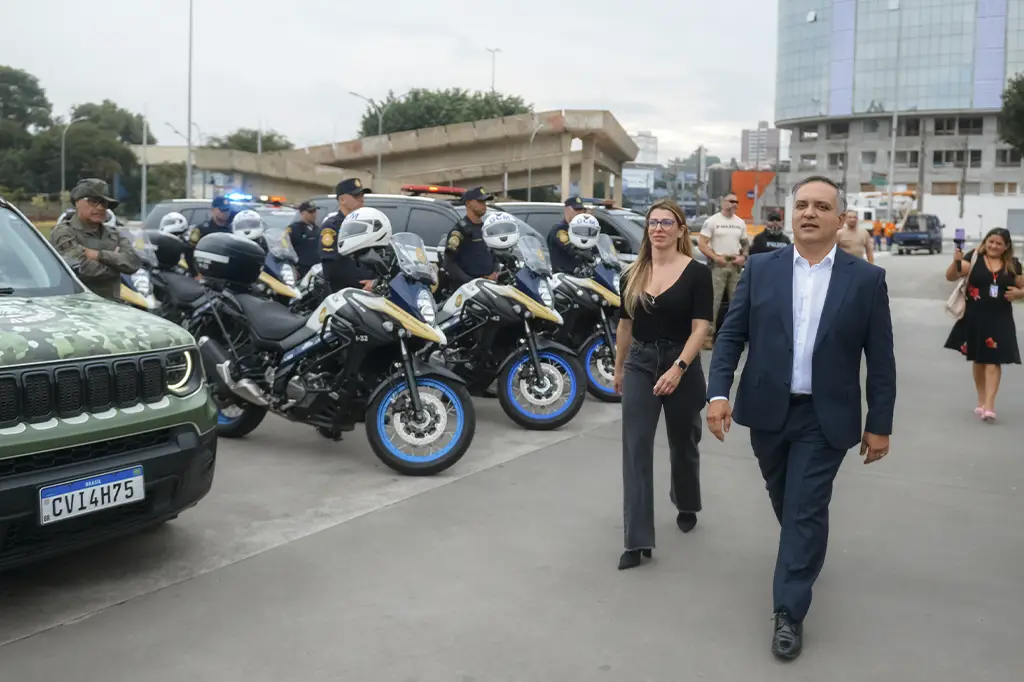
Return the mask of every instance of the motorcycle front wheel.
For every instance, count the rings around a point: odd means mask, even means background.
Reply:
[[[498,378],[498,397],[504,412],[517,424],[529,430],[551,430],[561,427],[573,419],[581,408],[585,399],[585,374],[578,360],[554,350],[547,350],[539,352],[540,376],[536,374],[529,352],[525,349],[520,351],[507,363]]]
[[[411,476],[430,476],[444,471],[459,461],[469,448],[475,434],[475,408],[466,387],[436,375],[416,379],[422,410],[418,416],[412,404],[408,383],[404,380],[382,392],[369,406],[366,422],[367,436],[375,455],[387,466],[400,473]]]
[[[614,381],[615,362],[614,357],[614,349],[609,348],[603,335],[596,335],[587,340],[580,352],[582,358],[587,380],[587,389],[590,394],[599,400],[611,403],[621,403],[621,396],[615,392]]]

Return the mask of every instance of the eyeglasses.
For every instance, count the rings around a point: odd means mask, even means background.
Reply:
[[[726,200],[725,203],[737,204],[739,203],[738,199],[734,199],[730,200]]]
[[[109,204],[105,199],[97,197],[90,197],[86,199],[90,206],[97,207],[102,207],[106,208]]]
[[[649,228],[660,228],[664,230],[667,230],[677,224],[676,219],[648,219],[647,224]]]

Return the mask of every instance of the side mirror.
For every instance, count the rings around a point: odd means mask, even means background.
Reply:
[[[611,238],[614,245],[617,250],[621,252],[628,253],[632,253],[632,249],[629,243],[625,238],[618,235],[611,236]]]

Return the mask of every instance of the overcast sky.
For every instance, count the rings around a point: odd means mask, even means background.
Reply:
[[[221,134],[239,127],[257,127],[260,120],[301,146],[354,138],[365,103],[348,94],[351,89],[373,98],[415,87],[490,89],[492,47],[498,47],[496,88],[501,92],[520,95],[538,109],[593,108],[610,110],[628,131],[651,130],[658,136],[661,160],[689,154],[702,142],[716,155],[739,158],[740,130],[773,117],[776,8],[774,0],[531,0],[456,2],[409,0],[195,0],[193,117],[204,134]],[[5,29],[0,44],[0,61],[38,76],[58,114],[79,103],[110,98],[125,108],[147,113],[161,144],[177,143],[165,121],[184,131],[187,112],[188,0],[107,0],[95,5],[73,0],[2,0]]]

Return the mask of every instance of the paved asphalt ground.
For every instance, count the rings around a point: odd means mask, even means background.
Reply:
[[[0,577],[0,679],[22,682],[82,681],[301,682],[681,681],[850,680],[1013,682],[1024,675],[1024,451],[1024,367],[1007,370],[994,426],[976,421],[969,365],[941,347],[950,325],[941,308],[950,286],[941,279],[947,256],[882,256],[892,296],[899,377],[897,425],[889,458],[868,468],[852,452],[838,478],[832,505],[832,540],[806,628],[804,656],[785,666],[770,655],[771,578],[778,532],[744,429],[737,426],[722,445],[706,434],[703,446],[704,509],[697,530],[685,537],[676,530],[669,498],[664,431],[657,456],[658,544],[653,563],[623,573],[615,569],[621,548],[620,427],[617,407],[590,402],[570,428],[550,435],[514,428],[494,402],[481,401],[478,434],[471,454],[446,475],[423,480],[398,477],[376,461],[359,432],[335,447],[305,428],[270,420],[244,442],[223,442],[214,490],[198,507],[156,531]]]

